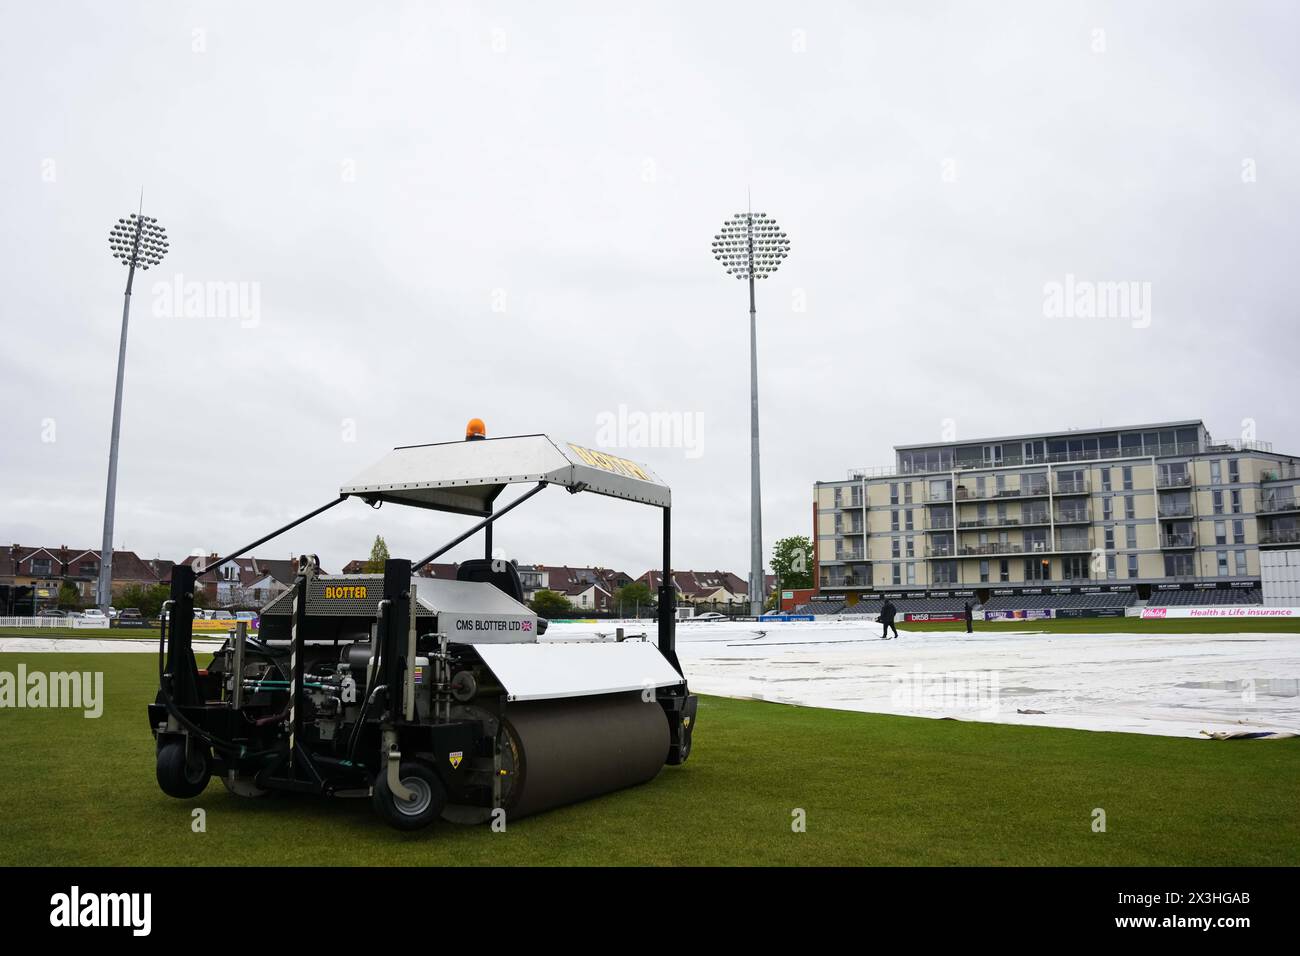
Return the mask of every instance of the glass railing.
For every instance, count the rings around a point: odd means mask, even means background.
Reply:
[[[1275,530],[1265,530],[1260,533],[1260,544],[1300,544],[1300,529],[1277,529]]]
[[[1186,548],[1195,546],[1195,532],[1182,532],[1184,533],[1164,534],[1161,535],[1161,546],[1167,548]]]
[[[1300,510],[1300,500],[1292,497],[1270,497],[1266,496],[1258,503],[1257,512],[1262,513],[1273,513]]]

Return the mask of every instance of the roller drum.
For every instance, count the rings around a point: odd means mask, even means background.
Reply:
[[[664,764],[670,744],[668,722],[662,707],[653,699],[647,703],[638,692],[622,694],[509,703],[505,708],[504,723],[508,762],[514,764],[508,791],[502,797],[509,816],[519,817],[653,780]]]

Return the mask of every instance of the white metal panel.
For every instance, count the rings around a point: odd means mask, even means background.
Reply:
[[[341,487],[340,494],[485,515],[504,485],[542,481],[667,508],[671,502],[670,489],[647,467],[633,461],[570,443],[557,443],[543,434],[396,448]]]
[[[417,601],[423,606],[437,614],[439,632],[447,635],[452,641],[471,644],[515,642],[535,642],[537,638],[537,616],[532,610],[491,584],[447,579],[429,579],[416,577],[412,579]]]
[[[619,643],[561,642],[476,645],[476,650],[504,687],[510,700],[539,700],[633,691],[679,684],[683,679],[651,643],[636,641]]]

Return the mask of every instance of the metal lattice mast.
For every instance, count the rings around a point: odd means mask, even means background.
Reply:
[[[112,601],[112,559],[118,453],[125,363],[131,295],[136,267],[145,270],[160,263],[168,248],[165,231],[155,218],[143,216],[142,212],[117,221],[110,231],[109,243],[112,254],[128,268],[123,307],[110,447],[104,526],[97,593],[97,605],[106,611]]]
[[[774,273],[789,251],[790,241],[775,221],[763,213],[739,212],[724,224],[712,243],[715,258],[722,263],[728,273],[748,282],[750,310],[751,499],[751,562],[749,588],[751,613],[756,616],[762,613],[764,582],[762,547],[758,395],[757,370],[755,279],[764,279]]]

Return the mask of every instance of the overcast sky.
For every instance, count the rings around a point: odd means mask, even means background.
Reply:
[[[811,531],[812,482],[892,460],[892,446],[942,438],[947,423],[958,438],[1201,417],[1216,437],[1239,438],[1244,425],[1282,451],[1300,453],[1295,407],[1300,175],[1298,12],[1290,3],[661,3],[625,4],[159,3],[7,3],[0,57],[5,93],[0,192],[7,228],[0,369],[0,541],[99,547],[124,270],[108,253],[108,228],[143,200],[172,242],[163,266],[138,275],[130,329],[115,542],[148,557],[230,550],[333,497],[342,483],[394,445],[457,439],[474,415],[496,436],[540,431],[594,447],[602,415],[671,413],[692,430],[669,447],[608,447],[656,469],[674,491],[676,566],[745,571],[749,555],[747,290],[711,259],[712,234],[747,201],[777,219],[792,239],[792,255],[758,290],[765,540]],[[599,564],[639,574],[658,560],[658,514],[640,506],[551,490],[504,520],[495,542],[521,562]],[[384,534],[394,555],[418,557],[468,525],[465,518],[348,503],[256,552],[268,558],[315,550],[332,571]],[[1135,283],[1131,314],[1051,316],[1045,289],[1071,281]],[[168,300],[177,283],[206,292],[233,283],[246,296],[242,315]]]

